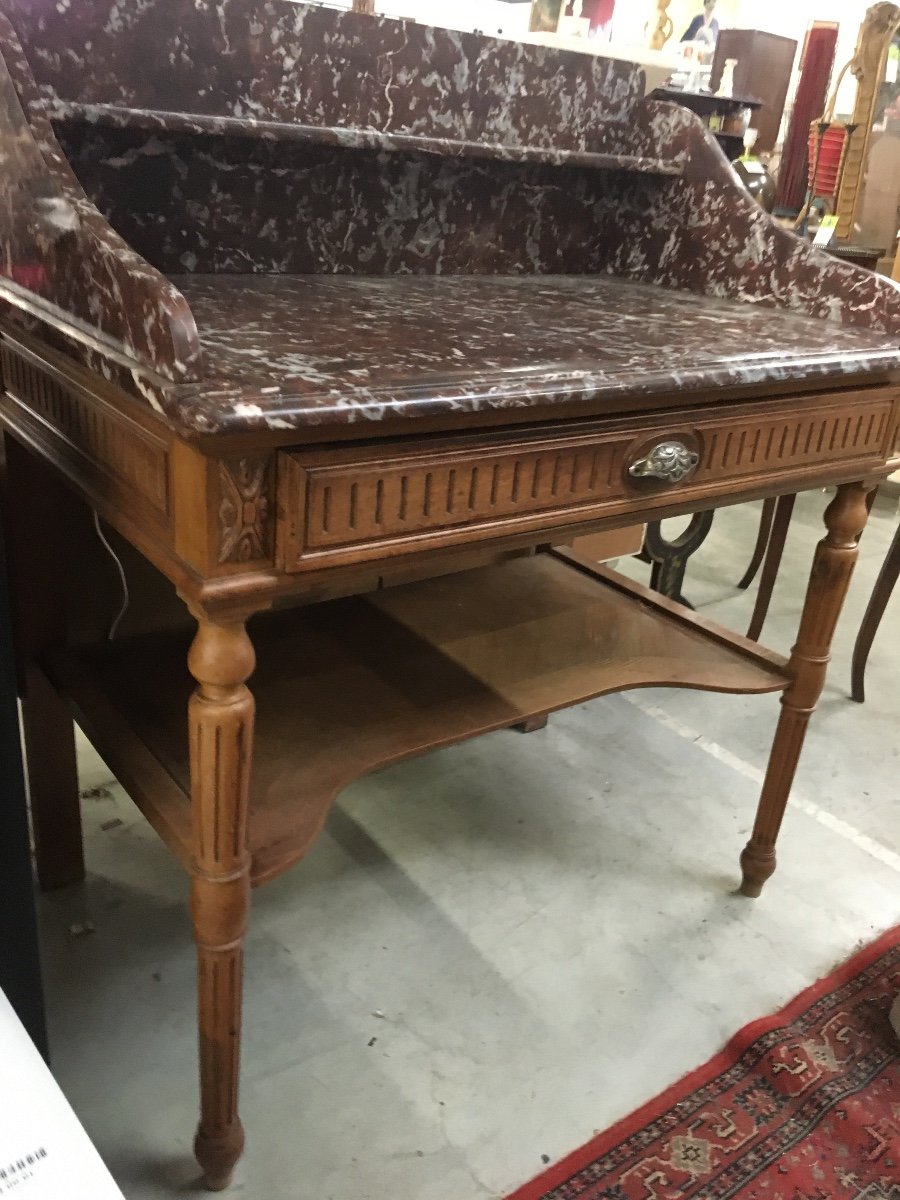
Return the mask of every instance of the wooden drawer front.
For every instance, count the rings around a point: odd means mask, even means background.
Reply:
[[[615,442],[598,445],[594,441],[584,445],[545,445],[535,449],[512,449],[502,453],[454,455],[450,462],[427,458],[394,460],[356,469],[336,468],[308,472],[306,544],[313,551],[360,541],[470,524],[474,520],[497,520],[547,511],[574,502],[587,504],[620,491],[619,470],[624,446]]]
[[[102,473],[106,492],[119,499],[124,494],[149,506],[158,517],[167,518],[169,513],[168,450],[166,441],[40,361],[24,347],[16,346],[5,336],[0,347],[0,367],[3,389],[9,398],[28,413],[39,418],[65,446],[67,454],[77,454],[93,473]]]
[[[893,400],[881,393],[880,398],[826,398],[798,414],[797,405],[724,414],[686,421],[683,414],[673,414],[672,424],[648,430],[633,420],[614,430],[597,426],[592,431],[541,438],[522,434],[508,446],[476,436],[442,440],[428,454],[391,446],[350,449],[283,451],[280,456],[279,556],[284,569],[291,571],[447,546],[488,537],[575,524],[631,508],[642,515],[653,508],[728,491],[736,481],[778,475],[784,477],[830,463],[856,462],[870,470],[887,458]],[[677,484],[631,478],[628,468],[654,445],[674,437],[699,454],[700,462],[691,477]]]
[[[782,416],[750,425],[737,419],[711,427],[704,435],[704,452],[693,483],[725,478],[733,479],[763,471],[793,469],[836,461],[886,455],[886,437],[893,410],[893,402],[887,398],[860,405],[822,410],[802,416]]]

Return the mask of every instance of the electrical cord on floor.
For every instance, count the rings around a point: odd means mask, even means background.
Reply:
[[[95,509],[93,514],[95,529],[101,542],[115,563],[120,577],[123,596],[122,606],[111,625],[107,636],[110,641],[114,639],[120,624],[127,612],[130,602],[130,594],[127,579],[123,565],[112,546],[102,531],[99,515]]]

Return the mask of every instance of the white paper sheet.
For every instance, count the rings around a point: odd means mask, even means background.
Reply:
[[[15,1015],[6,997],[0,991],[0,1200],[13,1197],[17,1200],[124,1200],[123,1193],[119,1190],[52,1076]]]

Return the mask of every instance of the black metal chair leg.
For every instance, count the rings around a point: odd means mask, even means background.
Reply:
[[[688,607],[693,607],[683,594],[683,584],[689,559],[706,541],[714,521],[714,509],[694,515],[687,529],[673,541],[668,541],[663,535],[661,522],[651,522],[647,527],[643,552],[638,556],[641,560],[652,564],[650,585],[653,590]]]

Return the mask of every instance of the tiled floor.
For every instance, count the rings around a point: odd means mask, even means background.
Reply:
[[[243,1108],[249,1147],[232,1194],[262,1200],[481,1200],[505,1193],[648,1098],[709,1056],[742,1024],[781,1005],[849,952],[900,919],[900,779],[899,596],[889,610],[869,668],[869,702],[862,708],[847,700],[851,643],[895,523],[886,505],[874,515],[841,631],[828,690],[811,732],[781,846],[781,869],[756,904],[735,896],[737,855],[746,840],[777,709],[774,699],[644,691],[597,701],[558,716],[539,734],[502,733],[393,768],[348,790],[306,864],[256,895],[249,947]],[[194,968],[182,873],[96,759],[86,751],[83,785],[101,792],[85,802],[90,874],[85,887],[43,898],[41,910],[54,1062],[60,1080],[129,1200],[154,1200],[190,1191],[196,1176],[189,1150],[195,1117]],[[687,592],[706,612],[741,629],[753,599],[734,590],[754,542],[758,507],[719,513],[713,535],[692,566]],[[801,500],[765,641],[787,651],[796,624],[824,500],[814,493]],[[68,929],[87,918],[97,932],[77,938]]]

